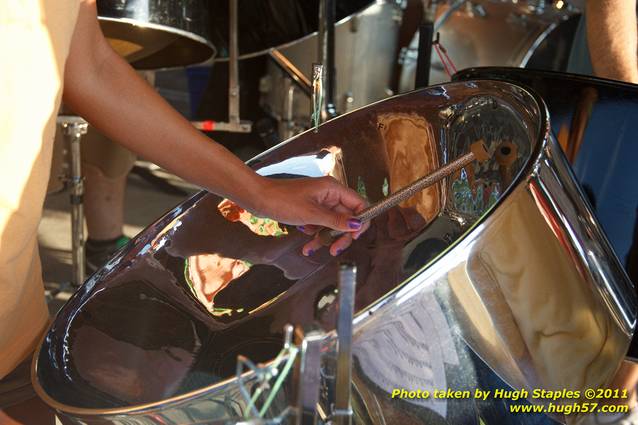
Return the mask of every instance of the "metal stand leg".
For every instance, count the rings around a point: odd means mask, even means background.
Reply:
[[[339,306],[337,324],[337,334],[338,340],[337,361],[335,398],[334,409],[332,413],[333,421],[335,425],[351,425],[353,413],[351,406],[352,355],[353,324],[355,303],[357,269],[353,264],[347,263],[342,263],[339,267]]]
[[[65,136],[69,142],[71,161],[71,191],[70,200],[71,204],[72,244],[72,262],[73,268],[72,285],[78,287],[85,281],[85,257],[84,222],[83,199],[84,189],[81,168],[81,163],[80,142],[83,135],[87,133],[87,122],[78,117],[68,117],[62,116],[58,118],[62,124]]]

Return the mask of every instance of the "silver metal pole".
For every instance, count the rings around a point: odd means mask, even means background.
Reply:
[[[312,90],[313,88],[311,99],[312,106],[311,119],[311,126],[314,127],[314,131],[318,132],[318,127],[323,121],[324,84],[324,75],[323,77],[324,68],[322,64],[314,63],[312,71]]]
[[[336,425],[350,425],[352,421],[351,394],[352,354],[353,320],[354,317],[356,281],[356,268],[353,264],[345,263],[339,265],[339,307],[337,323],[337,333],[338,343],[335,398],[334,410],[332,415]]]
[[[229,39],[229,106],[229,124],[239,126],[240,122],[240,92],[238,68],[238,0],[229,0],[230,12]]]
[[[84,282],[86,276],[85,267],[85,251],[83,197],[84,191],[83,179],[81,167],[81,137],[87,133],[88,125],[82,118],[71,116],[60,116],[58,119],[62,124],[65,136],[69,142],[71,161],[71,190],[70,201],[71,205],[72,261],[73,274],[71,282],[73,286],[78,287]]]
[[[317,329],[304,329],[298,326],[295,333],[297,343],[300,347],[300,363],[297,384],[297,412],[296,425],[315,425],[317,422],[317,405],[319,401],[321,382],[321,351],[325,337],[324,333]]]

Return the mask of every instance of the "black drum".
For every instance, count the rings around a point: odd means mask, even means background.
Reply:
[[[238,41],[240,57],[245,58],[264,54],[267,49],[279,46],[298,39],[316,31],[318,27],[319,0],[240,0],[238,11]],[[212,41],[218,49],[218,58],[223,59],[228,57],[229,11],[228,0],[210,0],[210,10],[215,11],[210,18],[212,33]],[[369,0],[336,0],[336,16],[337,20],[347,17],[375,1]]]
[[[208,15],[209,5],[208,0],[97,0],[98,16],[104,34],[116,51],[131,63],[133,67],[144,70],[178,67],[204,62],[214,56],[215,48],[210,40],[209,21]]]

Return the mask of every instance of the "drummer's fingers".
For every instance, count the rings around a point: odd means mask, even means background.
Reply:
[[[362,209],[366,205],[366,201],[354,190],[340,183],[334,178],[330,176],[326,176],[319,179],[324,190],[316,193],[320,196],[319,201],[325,206],[333,208],[339,206],[343,206],[351,214]]]
[[[370,226],[370,222],[368,220],[367,222],[363,222],[362,225],[361,229],[353,233],[351,233],[353,241],[354,240],[358,240],[361,235],[366,231],[367,231]]]
[[[302,254],[305,256],[311,256],[320,249],[322,248],[322,245],[319,239],[315,237],[314,239],[309,242],[305,244],[302,248]]]
[[[345,233],[334,242],[332,244],[329,251],[332,256],[337,256],[339,255],[352,244],[353,237],[351,233]]]
[[[311,212],[313,223],[319,225],[344,232],[353,232],[359,230],[362,226],[362,222],[350,214],[337,212],[335,209],[322,207],[316,207]]]
[[[313,235],[322,228],[319,226],[308,224],[309,225],[304,225],[296,226],[297,229],[301,232],[307,235]]]
[[[365,208],[366,202],[355,190],[339,185],[338,185],[341,189],[339,193],[340,204],[344,206],[349,210],[354,212],[358,212]]]

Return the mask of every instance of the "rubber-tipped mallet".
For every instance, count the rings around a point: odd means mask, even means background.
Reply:
[[[476,160],[482,162],[489,159],[490,155],[483,141],[480,140],[470,145],[470,152],[462,156],[426,175],[386,197],[378,202],[368,207],[355,217],[363,223],[369,221],[392,208],[411,197],[420,191],[438,182]],[[345,232],[324,228],[318,233],[319,239],[323,246],[328,246],[332,244],[337,237],[341,236]]]

